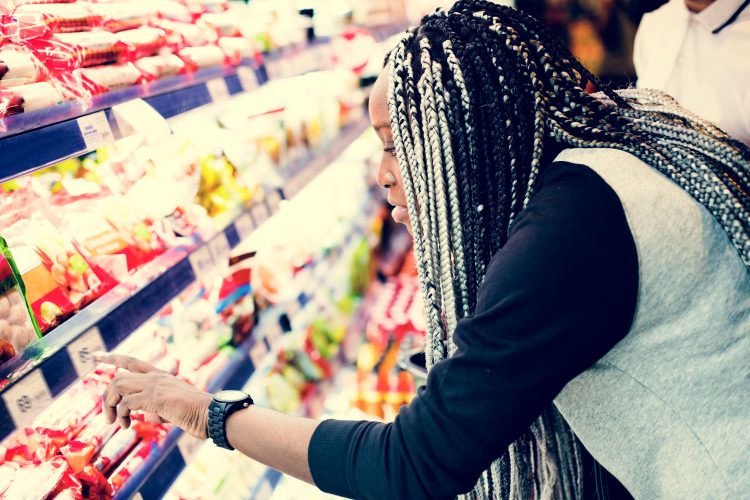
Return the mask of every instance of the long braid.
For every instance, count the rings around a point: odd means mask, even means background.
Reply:
[[[388,105],[395,146],[414,236],[414,247],[427,318],[427,368],[455,351],[453,336],[457,321],[475,313],[478,291],[492,256],[505,244],[514,220],[536,192],[537,180],[546,163],[563,147],[613,148],[628,152],[667,176],[707,208],[727,234],[748,269],[750,264],[750,149],[728,137],[715,126],[683,110],[669,97],[657,91],[628,90],[615,92],[594,78],[538,21],[513,9],[482,0],[459,0],[448,13],[440,9],[406,34],[388,56],[390,81]],[[552,405],[481,476],[467,498],[579,497],[582,490],[581,458],[574,436]],[[583,88],[591,81],[601,92],[589,95]]]

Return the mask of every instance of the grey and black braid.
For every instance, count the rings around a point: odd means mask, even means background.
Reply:
[[[415,256],[427,314],[428,340],[425,350],[429,367],[454,353],[453,332],[459,319],[474,314],[478,291],[491,257],[505,244],[513,221],[534,194],[538,175],[562,148],[614,148],[629,152],[666,175],[707,208],[725,230],[746,267],[750,269],[750,150],[711,124],[681,109],[673,99],[657,91],[628,90],[615,92],[600,83],[535,19],[517,10],[481,0],[461,0],[448,11],[438,10],[406,33],[386,58],[390,77],[388,103],[396,155],[401,170],[414,237]],[[550,406],[479,479],[469,498],[577,498],[582,494],[581,465],[575,437],[554,408]],[[590,82],[601,91],[591,95],[583,89]]]

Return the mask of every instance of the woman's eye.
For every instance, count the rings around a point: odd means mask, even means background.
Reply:
[[[383,149],[384,152],[391,155],[392,156],[396,157],[395,147],[387,147]]]

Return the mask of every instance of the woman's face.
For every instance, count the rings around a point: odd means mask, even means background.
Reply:
[[[377,173],[377,183],[387,190],[388,202],[395,207],[392,212],[392,217],[396,222],[404,224],[411,231],[406,199],[398,163],[396,158],[392,132],[388,115],[387,97],[388,91],[388,74],[383,70],[375,83],[369,100],[369,113],[372,125],[379,137],[383,145],[383,152]]]

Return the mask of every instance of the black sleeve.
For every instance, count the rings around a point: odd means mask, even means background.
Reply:
[[[633,320],[637,296],[638,272],[636,248],[620,202],[613,190],[587,166],[560,162],[552,164],[544,173],[539,190],[514,224],[507,244],[493,257],[479,293],[475,316],[460,321],[454,335],[458,349],[454,356],[435,365],[417,398],[390,424],[328,420],[321,423],[311,439],[308,458],[314,481],[324,491],[343,496],[369,499],[424,498],[450,498],[473,487],[480,474],[522,433],[570,380],[588,368],[625,336]]]

